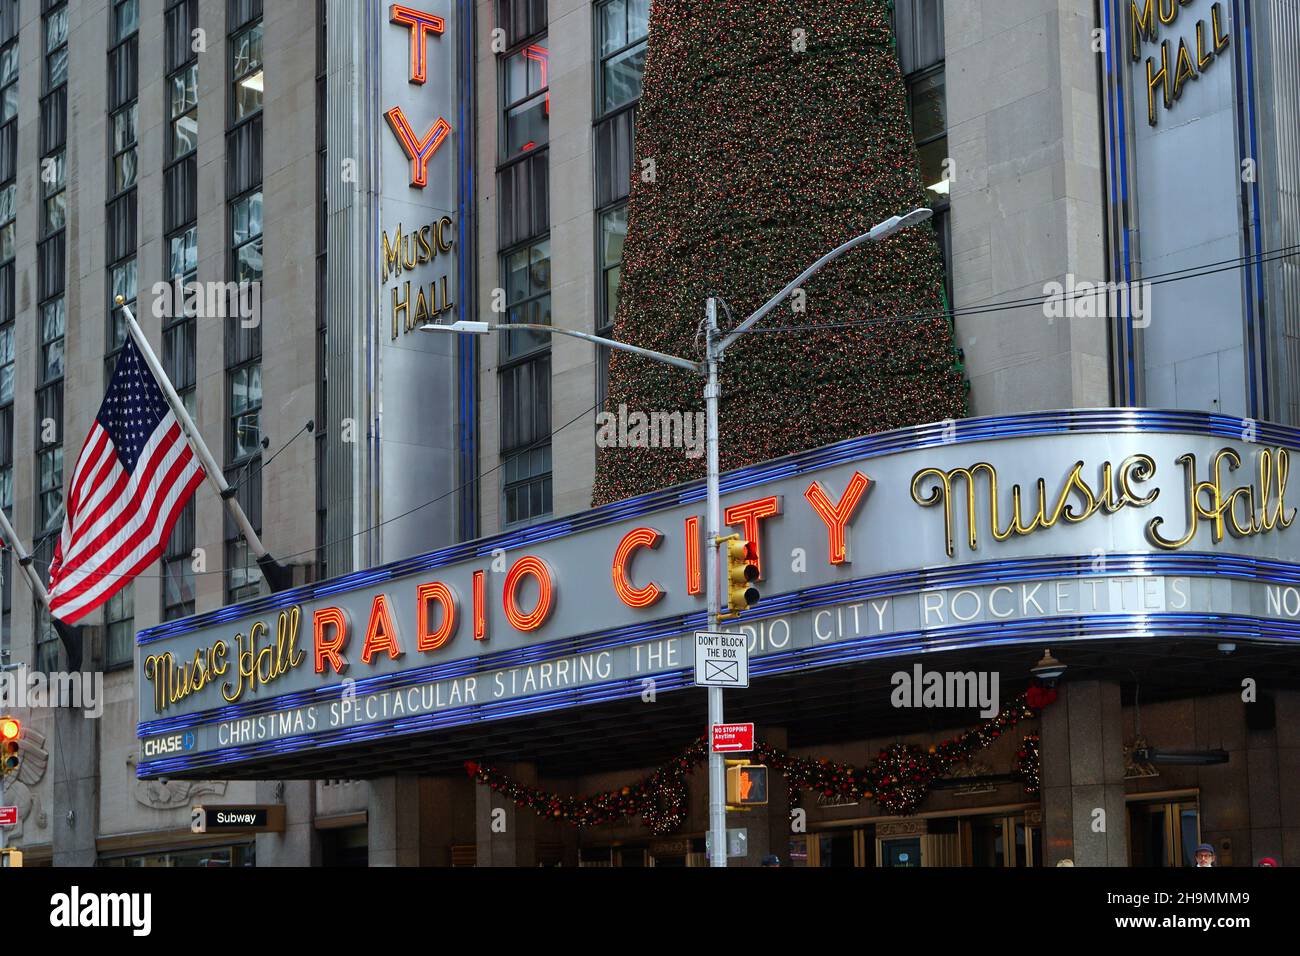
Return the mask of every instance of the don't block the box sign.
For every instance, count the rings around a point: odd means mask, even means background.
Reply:
[[[1164,633],[1215,635],[1229,618],[1242,624],[1240,640],[1293,640],[1300,637],[1300,538],[1289,468],[1300,438],[1293,429],[1211,415],[1120,409],[1052,413],[941,424],[844,442],[723,476],[724,524],[756,544],[764,601],[727,627],[744,635],[750,671],[764,676],[949,646],[1110,638],[1146,640]],[[693,691],[697,631],[705,629],[703,483],[677,488],[141,631],[137,650],[142,776],[210,773],[301,751],[422,733],[636,695],[651,677],[660,693]],[[186,748],[151,746],[180,734]]]

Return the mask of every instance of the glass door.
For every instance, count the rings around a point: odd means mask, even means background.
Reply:
[[[921,843],[921,836],[883,839],[879,841],[880,866],[885,867],[918,867],[922,866]]]

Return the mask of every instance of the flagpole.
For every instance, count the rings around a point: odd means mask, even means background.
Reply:
[[[1,507],[0,509],[0,529],[10,549],[15,553],[19,566],[23,568],[32,590],[46,610],[50,610],[49,596],[46,587],[40,579],[33,565],[33,559],[30,553],[26,551],[16,531]]]
[[[129,331],[165,397],[192,449],[199,458],[208,479],[222,499],[256,559],[273,592],[288,589],[292,584],[292,574],[270,555],[236,497],[236,490],[229,485],[219,464],[206,445],[183,403],[123,297],[119,295],[114,299],[127,321]]]
[[[51,610],[49,595],[35,568],[32,555],[27,551],[4,511],[0,507],[0,536],[15,555],[19,565],[23,570],[33,593],[50,617],[56,632],[65,647],[70,670],[80,671],[83,653],[83,641],[80,627],[66,624],[55,616]]]

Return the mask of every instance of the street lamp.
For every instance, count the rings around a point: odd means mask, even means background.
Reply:
[[[525,330],[570,336],[610,348],[631,352],[654,361],[693,371],[705,378],[707,483],[707,546],[710,559],[707,581],[707,629],[718,630],[720,619],[719,545],[721,518],[719,485],[718,410],[720,391],[718,368],[728,347],[825,266],[861,244],[881,240],[931,217],[932,210],[918,207],[901,216],[893,216],[822,256],[723,338],[718,338],[716,298],[710,297],[706,302],[705,359],[701,363],[572,329],[532,323],[494,323],[483,321],[459,321],[448,324],[424,324],[419,329],[427,331],[479,334]],[[725,763],[722,754],[709,752],[709,822],[711,867],[726,867]],[[723,722],[722,688],[708,687],[709,727]]]

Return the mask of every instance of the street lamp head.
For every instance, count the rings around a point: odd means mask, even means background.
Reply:
[[[931,218],[933,214],[933,209],[926,207],[918,207],[903,215],[900,219],[899,228],[907,228]]]
[[[420,331],[451,332],[469,334],[487,334],[490,330],[490,324],[484,321],[459,320],[449,324],[442,324],[430,323],[419,326]]]
[[[921,207],[912,210],[901,216],[893,216],[872,228],[868,234],[872,239],[878,241],[888,237],[895,233],[924,221],[932,216],[932,209]]]

